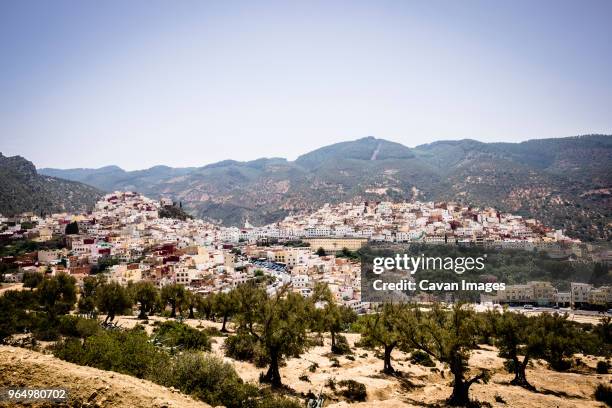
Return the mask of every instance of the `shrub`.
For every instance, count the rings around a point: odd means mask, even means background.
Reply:
[[[348,342],[346,337],[342,335],[338,334],[336,337],[335,346],[332,351],[335,354],[349,354],[351,353],[351,349]]]
[[[60,334],[60,326],[57,319],[53,319],[49,314],[45,313],[37,313],[32,315],[32,329],[33,335],[37,340],[46,341],[54,341],[58,339]]]
[[[501,395],[497,394],[496,393],[495,398],[494,396],[496,402],[500,403],[505,404],[506,402]]]
[[[337,390],[336,389],[336,381],[334,377],[329,377],[325,384],[325,385],[333,391]]]
[[[339,360],[336,358],[331,358],[330,360],[332,363],[331,367],[332,367],[336,368],[341,367]]]
[[[166,321],[157,326],[154,330],[154,340],[160,343],[164,346],[171,347],[176,347],[188,350],[199,350],[210,351],[211,347],[211,343],[207,334],[186,324],[173,321]]]
[[[348,400],[358,402],[365,401],[367,396],[366,388],[364,384],[353,380],[343,380],[338,382],[338,386],[342,389],[338,392]]]
[[[610,368],[610,364],[606,361],[599,361],[597,364],[596,368],[596,372],[599,374],[608,374]]]
[[[147,378],[155,366],[167,366],[169,362],[169,356],[164,352],[159,350],[149,342],[148,336],[141,330],[123,330],[121,331],[101,331],[87,338],[82,342],[76,338],[58,342],[54,348],[54,356],[78,364],[129,374],[141,378]]]
[[[596,400],[602,402],[606,403],[608,406],[612,406],[612,387],[601,383],[596,387],[594,395]]]
[[[212,355],[192,352],[186,352],[176,357],[170,367],[162,368],[160,372],[156,374],[157,381],[167,386],[172,386],[213,406],[223,405],[229,408],[239,406],[239,401],[245,401],[257,391],[250,388],[253,386],[245,386],[233,367],[219,358]]]
[[[61,335],[71,337],[86,338],[95,334],[101,330],[99,323],[96,319],[88,319],[72,315],[64,315],[59,318],[58,330]]]
[[[413,364],[421,365],[427,367],[435,367],[435,364],[430,355],[420,350],[416,350],[411,354],[410,361]]]
[[[319,367],[318,363],[315,362],[313,363],[309,366],[308,370],[312,373],[316,372],[316,371]]]
[[[251,361],[255,358],[257,345],[256,339],[250,334],[242,332],[225,339],[224,347],[226,356],[241,361]]]
[[[309,377],[305,374],[303,374],[299,376],[298,379],[305,382],[310,382]]]

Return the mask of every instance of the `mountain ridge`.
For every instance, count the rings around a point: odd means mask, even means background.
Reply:
[[[5,156],[0,152],[0,206],[0,215],[12,215],[23,212],[30,211],[38,213],[42,213],[69,211],[85,211],[92,208],[98,198],[102,195],[102,191],[85,184],[60,178],[39,174],[35,168],[34,164],[21,156]]]
[[[177,201],[182,201],[186,209],[193,215],[233,225],[241,224],[248,218],[251,223],[262,224],[276,221],[290,213],[313,210],[326,202],[382,200],[453,200],[480,206],[492,206],[526,216],[539,218],[553,226],[565,229],[573,236],[586,240],[608,240],[612,202],[610,196],[612,173],[612,135],[585,135],[566,138],[534,139],[518,143],[485,143],[470,139],[439,141],[410,148],[398,143],[370,136],[355,140],[331,144],[301,155],[294,162],[283,158],[262,158],[244,162],[227,160],[198,167],[178,168],[158,166],[149,169],[123,172],[91,169],[39,169],[42,173],[90,184],[103,190],[135,190],[153,197],[169,196]]]

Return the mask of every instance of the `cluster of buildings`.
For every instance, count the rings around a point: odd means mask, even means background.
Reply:
[[[360,267],[358,262],[331,255],[320,256],[308,247],[291,247],[280,245],[259,246],[255,239],[233,239],[233,229],[211,224],[201,220],[188,219],[183,221],[159,216],[160,207],[172,203],[158,202],[133,192],[117,192],[103,196],[90,214],[55,214],[44,217],[29,213],[10,219],[0,218],[5,226],[2,239],[26,238],[40,242],[48,242],[59,237],[66,244],[59,248],[40,250],[10,259],[3,257],[2,262],[18,265],[18,272],[5,275],[6,280],[20,281],[25,271],[37,271],[53,274],[66,271],[80,281],[92,273],[106,272],[110,280],[123,284],[145,280],[153,282],[159,287],[173,283],[182,284],[194,292],[207,293],[231,290],[239,284],[262,275],[266,275],[267,289],[271,294],[287,283],[296,291],[308,297],[316,281],[327,282],[338,301],[358,311],[369,306],[360,302]],[[77,223],[78,233],[66,234],[67,225]]]
[[[316,282],[326,282],[339,302],[358,311],[366,309],[370,306],[361,301],[360,262],[341,256],[343,250],[355,251],[369,241],[480,245],[508,248],[559,250],[574,242],[559,231],[550,230],[538,222],[491,209],[477,209],[453,203],[414,202],[410,203],[374,203],[326,205],[312,214],[288,216],[280,222],[260,227],[251,226],[247,221],[243,227],[224,227],[196,219],[181,220],[159,217],[159,209],[173,203],[165,199],[159,202],[133,192],[116,192],[104,196],[89,214],[56,214],[44,216],[28,213],[12,218],[0,217],[0,241],[22,238],[48,243],[59,238],[64,242],[55,249],[40,250],[10,259],[4,257],[1,263],[19,265],[18,272],[6,275],[5,279],[18,281],[25,270],[36,270],[47,273],[68,272],[79,280],[92,273],[106,273],[110,279],[125,284],[147,279],[160,287],[172,283],[184,285],[194,292],[207,293],[230,290],[239,284],[262,275],[266,275],[267,289],[272,294],[282,285],[289,284],[296,291],[308,296]],[[508,303],[570,304],[578,306],[585,302],[610,302],[610,288],[579,289],[585,284],[573,284],[570,294],[557,292],[548,282],[533,282],[526,285],[507,286],[506,292],[500,292],[498,301]],[[289,246],[282,243],[304,241],[310,246]],[[69,223],[73,233],[66,234]]]
[[[506,285],[505,291],[498,291],[497,295],[489,297],[487,300],[502,304],[519,305],[553,306],[577,308],[595,308],[604,309],[612,304],[612,286],[606,286],[596,287],[592,284],[571,282],[569,291],[558,291],[550,282],[540,281],[533,281],[525,284],[511,285]]]
[[[342,203],[335,205],[327,204],[313,214],[288,216],[281,222],[260,228],[235,229],[233,238],[244,239],[263,237],[280,238],[309,238],[336,237],[360,239],[383,242],[420,242],[430,244],[480,245],[500,248],[535,249],[551,249],[559,246],[579,242],[564,235],[562,231],[549,229],[536,220],[501,212],[491,208],[478,209],[452,202],[417,202]]]

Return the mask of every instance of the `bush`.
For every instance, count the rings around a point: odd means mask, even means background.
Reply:
[[[173,321],[166,321],[157,326],[154,330],[154,341],[166,347],[175,347],[188,350],[199,350],[210,351],[211,347],[211,343],[207,334],[186,324]]]
[[[239,406],[240,401],[244,401],[256,394],[256,387],[245,385],[231,365],[212,355],[191,352],[187,352],[177,356],[170,367],[162,368],[156,376],[158,382],[169,387],[174,387],[207,403],[214,406],[223,405],[229,408]]]
[[[608,374],[610,368],[610,364],[606,361],[599,361],[597,364],[596,368],[596,372],[599,374]]]
[[[64,336],[82,338],[86,338],[95,334],[102,329],[96,319],[88,319],[72,315],[64,315],[59,318],[59,324],[58,329],[60,334]]]
[[[31,314],[32,320],[32,331],[33,335],[37,340],[46,341],[54,341],[58,339],[60,335],[60,328],[58,320],[51,317],[46,313],[37,313]]]
[[[132,330],[120,331],[100,331],[82,341],[75,338],[59,341],[54,348],[54,356],[78,364],[129,374],[141,378],[148,378],[155,367],[160,366],[168,366],[170,357],[164,352],[159,350],[149,342],[148,336],[142,330]]]
[[[313,363],[309,366],[308,370],[312,373],[316,372],[316,371],[319,367],[318,363],[315,362]]]
[[[416,350],[411,354],[410,361],[413,364],[421,365],[427,367],[435,367],[435,364],[430,355],[420,350]]]
[[[305,374],[303,374],[299,376],[298,379],[305,382],[310,382],[309,377]]]
[[[353,380],[343,380],[338,382],[338,386],[342,389],[338,392],[349,401],[361,402],[366,400],[367,396],[366,388],[364,384]]]
[[[602,402],[606,403],[608,406],[612,406],[612,387],[601,383],[596,387],[594,395],[596,400]]]
[[[334,377],[329,377],[325,384],[325,385],[333,391],[337,390],[336,389],[336,381]]]
[[[241,361],[251,361],[255,358],[257,345],[256,339],[250,334],[242,332],[225,339],[224,347],[226,356]]]
[[[351,353],[351,349],[348,342],[346,337],[342,335],[338,334],[336,337],[335,346],[332,350],[333,353],[341,355],[345,354],[349,354]]]
[[[336,358],[331,358],[330,360],[332,363],[331,367],[332,367],[336,368],[341,367],[339,360]]]

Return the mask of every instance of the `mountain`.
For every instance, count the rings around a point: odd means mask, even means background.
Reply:
[[[484,143],[473,140],[442,141],[410,148],[397,143],[371,137],[326,146],[303,155],[292,161],[279,158],[264,158],[247,162],[228,160],[198,168],[172,168],[160,166],[145,170],[127,172],[114,166],[97,169],[76,169],[66,170],[40,169],[41,173],[83,182],[104,190],[136,190],[153,197],[168,196],[181,203],[191,214],[231,224],[241,224],[248,218],[251,223],[258,224],[273,222],[292,212],[313,210],[326,202],[384,200],[454,200],[480,206],[493,206],[529,217],[536,217],[583,240],[609,240],[612,202],[612,135],[589,135],[566,138],[532,140],[519,143]]]
[[[29,161],[19,156],[6,157],[0,153],[0,207],[0,214],[11,215],[27,211],[38,213],[42,212],[83,211],[91,208],[103,193],[99,189],[84,184],[45,175],[38,174],[34,165]]]

